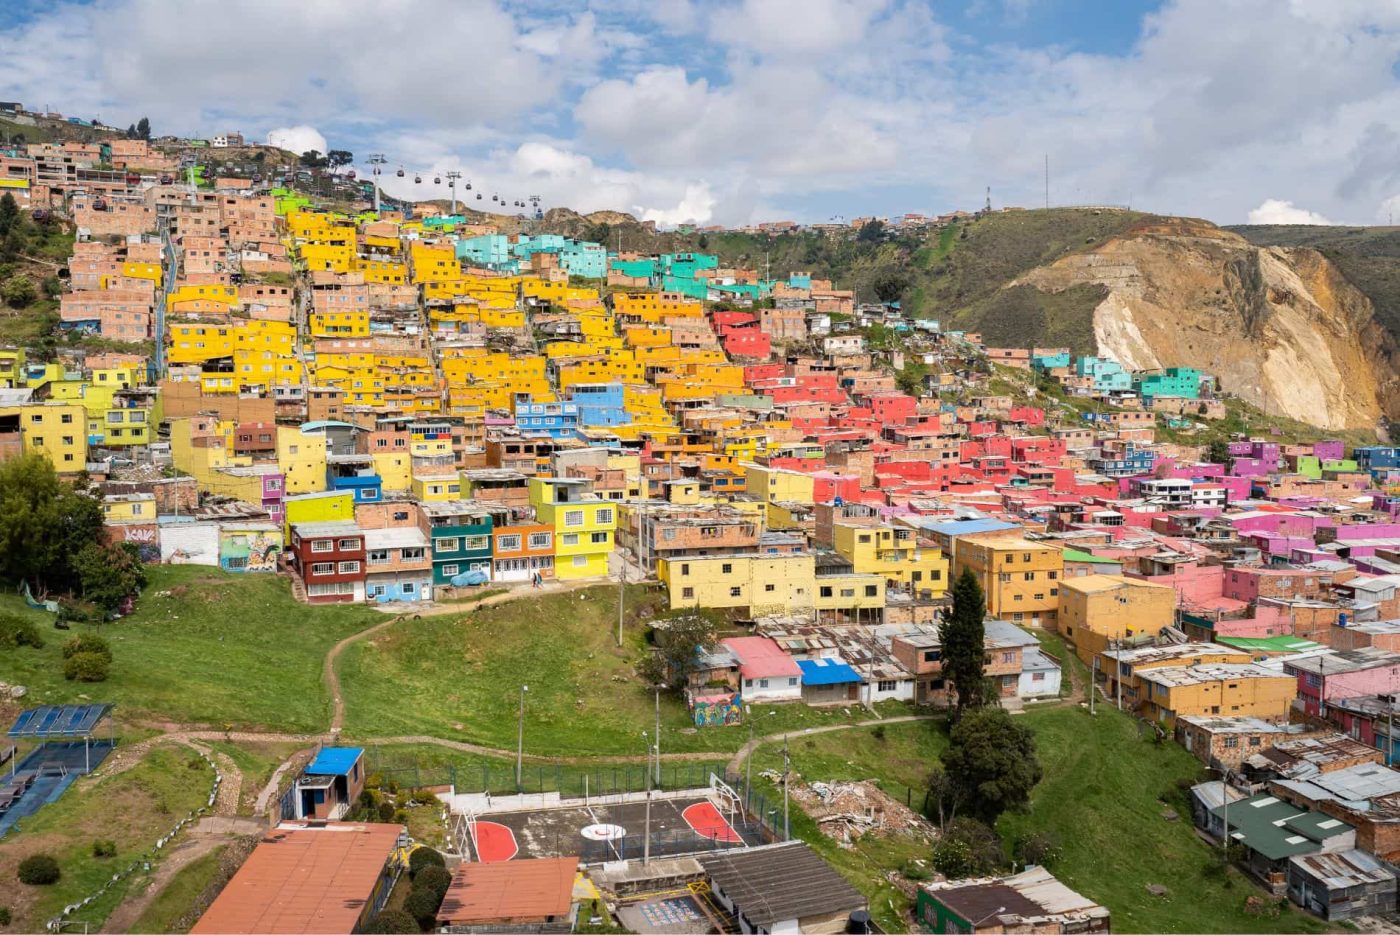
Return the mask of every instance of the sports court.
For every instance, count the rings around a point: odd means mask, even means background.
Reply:
[[[493,812],[478,816],[468,836],[473,860],[486,861],[578,855],[586,864],[643,857],[647,825],[645,801],[612,802],[606,804],[574,805],[509,812]],[[652,857],[673,856],[767,843],[765,830],[729,799],[715,799],[701,790],[691,795],[652,799],[650,821],[651,840],[650,853]]]

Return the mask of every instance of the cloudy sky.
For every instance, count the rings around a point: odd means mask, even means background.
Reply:
[[[665,222],[735,223],[781,218],[805,220],[978,207],[990,185],[994,204],[1040,205],[1048,155],[1052,204],[1115,203],[1239,224],[1245,220],[1386,223],[1400,206],[1400,0],[518,0],[1,0],[0,97],[125,126],[145,114],[157,133],[207,135],[234,129],[254,137],[384,154],[411,174],[460,169],[479,191],[588,210],[614,208]],[[444,197],[447,191],[392,178],[386,187],[400,196]]]

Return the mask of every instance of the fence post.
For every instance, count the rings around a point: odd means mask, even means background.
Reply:
[[[489,765],[483,760],[482,767],[482,777],[481,792],[490,792]]]

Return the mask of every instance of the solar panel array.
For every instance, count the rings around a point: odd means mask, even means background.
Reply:
[[[89,735],[113,707],[109,704],[90,704],[86,705],[47,705],[25,710],[7,732],[10,737],[80,737]]]

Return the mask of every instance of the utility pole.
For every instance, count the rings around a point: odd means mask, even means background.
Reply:
[[[655,745],[656,749],[655,782],[659,788],[661,784],[660,738],[661,734],[659,705],[660,687],[657,687],[655,693]]]
[[[517,793],[523,792],[523,723],[525,696],[528,690],[528,685],[522,684],[519,697],[518,732],[518,742],[516,772],[516,779]]]
[[[790,841],[789,802],[790,763],[788,741],[788,735],[785,734],[783,755],[784,761],[783,781],[784,813],[784,841]]]
[[[619,551],[618,555],[620,563],[619,578],[618,615],[617,644],[620,649],[623,645],[623,635],[625,608],[625,587],[627,579],[626,557]]]
[[[1098,655],[1096,654],[1092,657],[1091,680],[1088,687],[1089,701],[1089,708],[1092,716],[1095,712],[1095,705],[1096,683],[1098,667]]]
[[[1228,822],[1229,786],[1228,782],[1230,773],[1227,767],[1222,767],[1220,771],[1222,775],[1222,824],[1221,845],[1222,851],[1228,851],[1230,836]]]
[[[644,851],[643,860],[644,866],[649,865],[650,855],[651,800],[652,796],[652,785],[650,779],[650,771],[643,768],[647,775],[647,783],[644,826]],[[648,745],[646,758],[650,758],[653,747]],[[646,732],[643,732],[643,737],[646,738]]]
[[[1115,665],[1119,668],[1115,674],[1115,693],[1116,705],[1119,711],[1122,711],[1121,697],[1122,675],[1122,663],[1115,658]],[[1115,640],[1115,649],[1121,650],[1121,640]]]
[[[751,775],[754,750],[754,726],[751,714],[746,707],[744,714],[749,726],[749,739],[747,747],[747,755],[745,759],[746,772],[745,777],[745,801],[746,807],[751,799]]]

